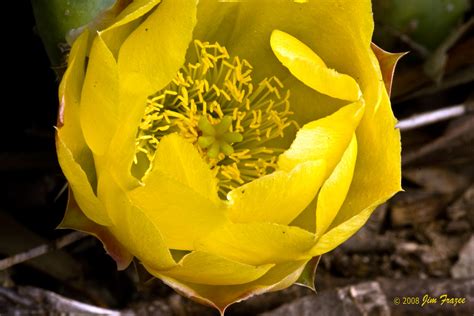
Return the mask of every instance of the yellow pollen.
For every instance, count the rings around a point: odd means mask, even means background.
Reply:
[[[195,60],[184,65],[167,87],[149,97],[145,112],[138,129],[136,140],[136,154],[132,170],[137,177],[142,177],[151,170],[157,145],[164,135],[175,132],[193,144],[219,180],[219,193],[222,199],[231,190],[243,184],[270,173],[276,169],[278,155],[284,150],[280,148],[265,147],[265,143],[273,139],[284,136],[284,130],[294,122],[289,117],[293,114],[290,110],[289,91],[283,90],[283,84],[275,77],[267,78],[256,84],[252,80],[252,67],[246,60],[235,57],[231,58],[226,49],[217,43],[213,44],[196,40],[194,44],[195,50]]]

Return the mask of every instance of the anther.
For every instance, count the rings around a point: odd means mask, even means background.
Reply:
[[[219,180],[219,192],[222,199],[232,189],[266,174],[273,172],[276,168],[276,155],[282,152],[282,148],[267,148],[263,144],[277,137],[283,137],[285,128],[296,123],[288,118],[292,113],[289,109],[289,91],[281,90],[284,85],[275,77],[269,77],[257,83],[252,81],[252,65],[247,61],[237,57],[231,58],[226,49],[217,43],[211,44],[205,42],[195,41],[195,56],[197,60],[193,63],[187,62],[168,85],[162,90],[149,97],[144,115],[138,129],[136,140],[136,151],[135,164],[146,163],[145,167],[136,168],[136,177],[143,177],[153,166],[153,160],[158,143],[164,135],[175,132],[193,144]],[[148,160],[139,159],[138,155],[144,155]]]

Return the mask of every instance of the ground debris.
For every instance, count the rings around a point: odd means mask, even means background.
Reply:
[[[472,228],[474,228],[474,184],[470,184],[472,185],[464,192],[462,196],[453,203],[447,208],[447,214],[450,219],[454,221],[458,220],[465,219],[469,222]]]
[[[413,189],[399,194],[392,200],[391,211],[391,222],[393,226],[414,225],[422,223],[430,222],[436,219],[449,202],[452,196],[448,195],[424,190],[417,190]]]
[[[454,278],[470,278],[474,277],[474,235],[472,235],[468,242],[463,247],[459,254],[459,259],[451,269],[451,273]]]
[[[363,282],[340,288],[323,291],[316,295],[309,295],[282,306],[272,311],[262,314],[262,316],[294,316],[333,315],[377,315],[381,316],[388,315],[392,316],[429,314],[442,315],[469,315],[474,309],[474,293],[472,289],[474,285],[474,279],[450,280],[428,279],[424,280],[414,279],[404,279],[396,280],[383,278],[375,281]],[[442,304],[442,294],[446,294],[450,297],[464,298],[466,302],[455,305],[446,303]],[[427,297],[436,298],[437,303],[426,303],[422,307],[423,297]],[[403,304],[404,298],[418,298],[418,304],[415,299],[411,304]]]

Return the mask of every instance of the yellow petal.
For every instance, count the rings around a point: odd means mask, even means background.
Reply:
[[[120,47],[133,30],[145,19],[145,15],[148,13],[162,1],[159,0],[135,0],[122,10],[121,10],[119,15],[113,19],[111,25],[99,33],[108,47],[115,57],[117,59]],[[113,8],[112,11],[119,10],[122,8]],[[116,6],[120,6],[120,3],[116,3]]]
[[[60,126],[57,130],[56,143],[58,159],[62,169],[68,180],[70,188],[75,194],[77,203],[87,217],[96,223],[102,225],[110,225],[111,221],[106,212],[102,204],[95,195],[93,185],[96,181],[94,162],[92,155],[85,142],[80,125],[79,116],[79,105],[81,97],[81,91],[84,78],[84,67],[86,56],[87,45],[89,34],[86,29],[78,38],[74,43],[69,57],[68,68],[63,77],[59,90],[59,97],[61,101],[61,105],[59,117],[59,122]]]
[[[78,205],[87,217],[98,224],[106,226],[111,225],[111,221],[101,201],[98,199],[93,190],[86,174],[79,164],[75,160],[70,150],[66,146],[59,135],[56,136],[56,143],[57,153],[59,162],[73,192]]]
[[[196,251],[184,256],[180,261],[177,266],[165,271],[157,271],[157,273],[186,282],[213,285],[228,285],[248,283],[259,278],[269,271],[274,265],[270,264],[255,266],[228,260],[218,256],[202,252]]]
[[[321,234],[325,232],[337,214],[345,199],[348,191],[351,184],[357,157],[357,141],[354,133],[352,139],[348,147],[345,151],[341,159],[330,176],[324,183],[318,195],[316,213],[316,235],[320,236]]]
[[[194,241],[210,232],[213,229],[222,225],[226,221],[225,210],[222,205],[217,205],[189,188],[170,178],[160,172],[153,172],[147,179],[145,185],[130,192],[130,196],[136,205],[143,209],[147,216],[159,229],[162,233],[166,243],[170,248],[184,250],[192,250],[194,247]]]
[[[59,89],[59,95],[60,105],[58,121],[57,135],[62,141],[71,153],[75,162],[80,166],[87,176],[91,185],[95,185],[96,181],[95,168],[91,152],[86,143],[81,129],[79,117],[79,107],[84,76],[84,68],[86,57],[87,42],[89,37],[89,33],[86,29],[78,38],[74,43],[69,56],[68,67],[62,79]]]
[[[264,222],[284,224],[288,224],[302,212],[315,196],[325,176],[325,162],[321,160],[316,161],[310,161],[300,164],[289,172],[283,171],[277,171],[253,181],[234,190],[227,194],[231,204],[230,211],[230,217],[233,222],[245,223],[246,222]]]
[[[187,48],[192,36],[195,19],[196,1],[181,0],[179,1],[167,1],[161,4],[147,16],[146,20],[131,33],[120,49],[118,61],[120,73],[120,100],[119,119],[121,123],[113,137],[108,156],[113,158],[107,163],[123,184],[130,187],[135,183],[134,178],[131,174],[131,168],[135,153],[135,140],[138,126],[144,113],[147,97],[161,89],[173,79],[179,69],[183,65]]]
[[[342,108],[333,114],[324,118],[309,123],[302,127],[298,132],[295,139],[288,150],[281,154],[279,160],[279,167],[284,170],[290,170],[298,164],[306,161],[322,159],[327,162],[327,175],[329,175],[341,158],[342,155],[351,141],[354,132],[364,112],[364,105],[358,101]]]
[[[140,74],[146,82],[147,80],[156,91],[150,91],[150,94],[157,91],[165,86],[176,74],[178,70],[184,63],[184,58],[188,45],[192,38],[192,33],[196,20],[196,6],[197,4],[195,0],[176,0],[162,2],[155,10],[151,12],[149,17],[134,30],[122,45],[120,49],[118,63],[121,76],[127,76],[131,74]]]
[[[140,260],[147,263],[151,267],[155,269],[167,269],[176,265],[158,227],[153,221],[148,214],[131,202],[128,197],[126,192],[119,186],[116,180],[106,169],[101,174],[99,180],[99,190],[98,195],[104,203],[111,215],[114,225],[109,227],[110,230],[119,241],[122,244],[136,257]]]
[[[202,251],[220,255],[228,259],[252,265],[259,265],[271,263],[278,263],[287,261],[308,259],[311,257],[308,251],[315,243],[315,235],[297,227],[268,223],[247,223],[245,224],[231,224],[225,225],[216,229],[208,235],[197,242],[196,249]]]
[[[100,164],[102,167],[107,169],[115,175],[121,186],[128,189],[135,188],[138,184],[138,179],[133,176],[131,171],[136,151],[135,143],[139,123],[144,113],[144,108],[147,101],[147,95],[149,88],[143,80],[142,85],[138,86],[135,84],[142,79],[135,80],[132,76],[128,78],[132,84],[127,84],[129,81],[125,80],[121,80],[121,86],[120,103],[127,109],[127,113],[120,114],[120,123],[112,139],[107,153],[102,157],[96,157],[96,165]]]
[[[336,70],[328,68],[322,59],[306,45],[294,37],[284,32],[278,30],[274,30],[271,35],[270,43],[273,51],[280,62],[298,79],[311,88],[323,94],[343,100],[354,101],[358,100],[361,96],[361,92],[357,83],[353,78],[347,75],[339,73]]]
[[[252,296],[268,292],[277,291],[288,287],[294,283],[298,278],[303,270],[307,261],[297,261],[278,264],[271,269],[262,277],[252,282],[240,285],[229,285],[223,286],[207,285],[192,283],[168,277],[164,275],[154,274],[161,279],[167,284],[173,288],[179,293],[196,301],[216,308],[223,314],[228,306],[234,303],[248,298]]]
[[[292,1],[242,1],[234,2],[214,0],[200,0],[198,8],[198,22],[195,32],[195,38],[204,38],[211,42],[218,41],[234,54],[246,59],[253,65],[259,65],[253,70],[254,80],[261,80],[269,74],[276,75],[291,92],[291,107],[295,114],[295,118],[301,125],[332,113],[342,105],[340,100],[325,96],[309,88],[294,78],[291,74],[278,60],[268,46],[273,29],[280,29],[296,37],[320,56],[327,66],[355,78],[367,102],[374,102],[377,96],[369,93],[373,86],[374,81],[381,80],[381,75],[377,74],[378,63],[372,61],[369,55],[373,26],[373,20],[370,0],[350,1],[311,0],[304,3],[296,3]]]
[[[164,174],[188,187],[200,195],[216,203],[219,201],[218,195],[217,180],[211,171],[209,167],[203,160],[193,145],[177,134],[171,134],[165,136],[161,139],[157,149],[153,163],[153,170]]]
[[[79,121],[79,107],[84,76],[84,68],[86,57],[87,42],[89,37],[89,33],[86,29],[78,38],[74,43],[70,52],[68,62],[68,67],[63,76],[59,89],[59,94],[60,105],[58,121],[59,129],[63,140],[74,155],[75,156],[82,151],[86,145],[82,133]]]
[[[193,146],[188,144],[177,135],[170,135],[163,138],[157,151],[153,169],[144,180],[144,185],[131,191],[130,195],[135,204],[145,211],[147,215],[160,230],[169,248],[184,250],[192,250],[196,239],[204,236],[227,221],[226,208],[223,202],[218,199],[214,180],[208,166],[204,164]]]
[[[146,14],[161,2],[161,0],[134,0],[123,10],[120,13],[115,19],[114,23],[106,30],[110,30],[126,24],[131,22],[141,17]]]
[[[317,243],[311,251],[314,256],[320,255],[328,252],[332,250],[338,246],[349,238],[361,228],[366,222],[370,216],[374,208],[375,207],[371,207],[366,209],[339,225],[333,228],[323,235],[320,238]]]
[[[100,36],[96,36],[92,45],[81,97],[80,114],[80,119],[82,128],[87,144],[95,154],[100,155],[104,154],[116,129],[118,122],[118,113],[119,97],[118,90],[119,86],[117,66],[114,57],[105,44]]]
[[[372,209],[377,205],[381,204],[397,192],[401,190],[401,153],[400,134],[399,130],[395,128],[396,121],[392,113],[388,96],[386,90],[382,88],[382,102],[378,105],[373,105],[379,109],[375,111],[373,107],[366,109],[366,113],[361,121],[356,133],[358,144],[358,157],[351,186],[343,205],[332,225],[333,227],[340,224],[368,208]]]
[[[355,78],[356,71],[360,70],[359,56],[365,54],[364,50],[369,49],[373,26],[371,4],[370,0],[352,1],[348,0],[340,1],[336,4],[332,1],[327,0],[319,1],[308,1],[304,3],[296,3],[292,1],[240,1],[200,0],[198,10],[198,23],[195,34],[196,38],[205,38],[210,41],[217,41],[224,45],[227,49],[248,60],[255,65],[265,60],[258,71],[264,74],[272,73],[278,63],[274,58],[273,53],[267,49],[261,49],[263,45],[268,45],[271,33],[274,29],[281,29],[286,30],[297,37],[319,55],[329,65],[341,65],[343,72]],[[346,57],[355,55],[357,62]],[[206,23],[212,19],[213,23]]]

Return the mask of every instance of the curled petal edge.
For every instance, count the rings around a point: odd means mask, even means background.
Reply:
[[[382,76],[385,86],[387,92],[390,97],[391,92],[394,74],[398,61],[409,52],[395,53],[391,53],[384,50],[379,47],[375,44],[371,42],[371,47],[379,63],[381,70]]]
[[[58,226],[57,229],[72,229],[86,233],[95,237],[101,241],[108,255],[113,258],[117,265],[117,270],[125,270],[132,261],[133,257],[117,239],[112,234],[107,227],[97,224],[86,217],[79,207],[71,190],[69,189],[68,196],[68,200],[64,218]]]
[[[300,261],[290,262],[276,266],[261,278],[247,284],[234,286],[208,286],[197,284],[185,283],[163,275],[157,275],[163,282],[171,287],[180,294],[199,303],[215,308],[220,312],[221,316],[223,316],[226,309],[233,304],[247,299],[253,296],[265,293],[284,289],[292,285],[298,280],[304,269],[308,260]]]
[[[318,256],[314,257],[310,260],[308,262],[305,266],[300,276],[296,282],[295,284],[298,285],[309,288],[310,289],[314,292],[316,292],[315,285],[315,279],[317,268],[321,258],[321,256]]]
[[[309,87],[321,93],[329,96],[335,98],[354,102],[360,99],[362,95],[360,88],[355,79],[345,74],[340,73],[333,69],[329,68],[319,56],[301,41],[289,34],[279,30],[273,30],[270,41],[271,47],[275,55],[282,64],[299,80]]]

